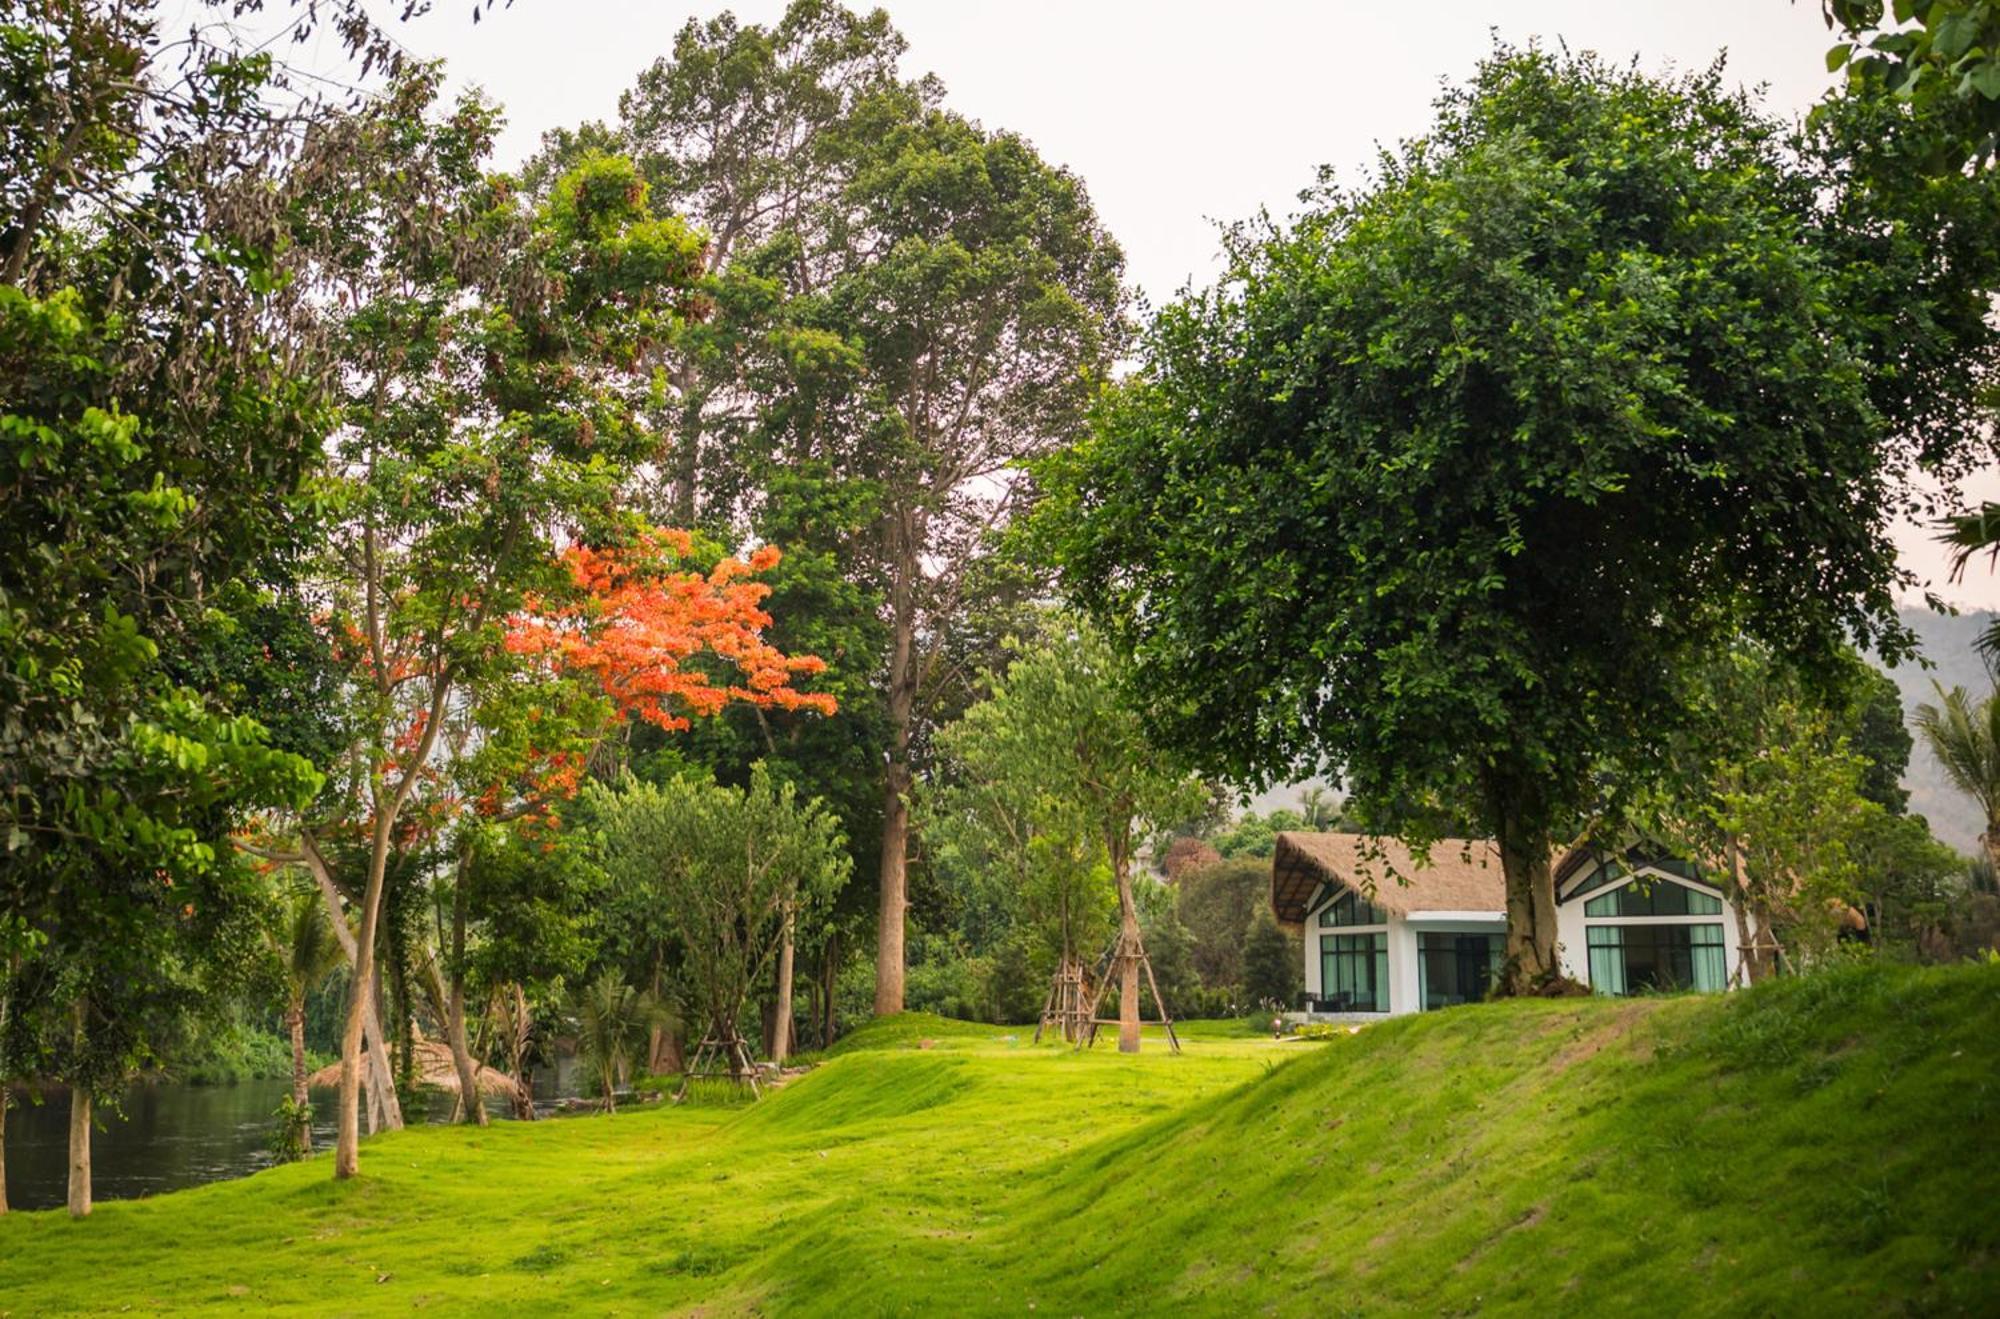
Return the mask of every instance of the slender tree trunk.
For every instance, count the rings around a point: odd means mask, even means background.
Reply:
[[[837,1027],[837,984],[840,949],[840,935],[836,932],[829,935],[822,953],[822,1006],[824,1017],[821,1027],[820,1048],[830,1047],[834,1041]]]
[[[794,949],[794,914],[788,905],[785,917],[777,965],[776,1004],[769,1055],[774,1063],[781,1065],[790,1057],[793,1033]]]
[[[469,1123],[482,1127],[488,1125],[489,1119],[478,1081],[478,1071],[467,1044],[463,966],[466,922],[465,870],[462,864],[454,890],[452,942],[452,962],[447,999],[447,1035],[461,1089],[461,1107]]]
[[[5,1151],[5,1134],[10,1098],[8,1087],[4,1083],[0,1083],[0,1216],[7,1215],[8,1209]]]
[[[915,586],[919,570],[914,551],[915,537],[904,518],[897,531],[897,559],[891,586],[892,633],[888,677],[888,709],[890,733],[885,776],[874,1013],[880,1017],[904,1011],[907,891],[908,791],[912,780],[909,759],[910,734],[917,684]]]
[[[363,893],[360,929],[355,933],[350,998],[342,1039],[334,1169],[336,1180],[354,1177],[359,1171],[358,1151],[360,1135],[360,1069],[365,1020],[369,1014],[375,981],[375,953],[382,894],[385,880],[391,819],[378,803],[369,875]]]
[[[665,1075],[662,1064],[667,1027],[665,1021],[657,1018],[649,1029],[647,1071],[654,1075]],[[651,971],[650,992],[656,1005],[660,1004],[663,986],[663,960],[661,950],[656,946]]]
[[[309,1102],[308,1077],[304,1029],[304,1008],[301,1000],[288,1003],[285,1018],[292,1054],[292,1098],[295,1105],[303,1109]],[[309,1154],[312,1147],[311,1126],[308,1121],[300,1131],[300,1151]]]
[[[375,1007],[376,994],[363,995],[365,1037],[367,1042],[369,1075],[366,1092],[369,1133],[373,1134],[380,1126],[398,1130],[404,1125],[392,1082],[393,1076]],[[342,907],[339,891],[314,851],[308,849],[309,867],[319,885],[333,929],[351,968],[356,961],[356,938]],[[354,994],[350,987],[350,1012]]]
[[[68,1138],[68,1212],[72,1218],[87,1217],[92,1211],[91,1123],[92,1113],[92,1095],[86,1086],[71,1085]]]
[[[1119,1021],[1119,1052],[1138,1053],[1141,1047],[1140,1004],[1140,954],[1143,946],[1128,859],[1120,849],[1113,856],[1120,909],[1120,928],[1118,966],[1120,1000]]]
[[[509,1031],[508,1050],[510,1068],[516,1082],[513,1103],[515,1116],[518,1120],[531,1121],[535,1119],[532,1089],[525,1065],[525,1051],[529,1026],[529,1011],[524,989],[519,982],[514,982],[511,987],[514,998],[514,1012]]]
[[[1495,811],[1499,824],[1499,847],[1505,883],[1507,907],[1506,965],[1498,992],[1503,996],[1529,994],[1544,988],[1561,974],[1556,947],[1557,919],[1551,854],[1554,847],[1546,829],[1526,826],[1516,814],[1504,809]]]

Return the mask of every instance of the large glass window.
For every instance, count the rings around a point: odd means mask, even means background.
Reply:
[[[1720,915],[1723,905],[1717,897],[1665,880],[1655,879],[1650,883],[1639,881],[1592,898],[1584,905],[1586,917],[1685,916]]]
[[[1380,907],[1368,902],[1350,889],[1321,909],[1320,926],[1329,928],[1384,925],[1388,922],[1386,912]]]
[[[1389,987],[1386,932],[1369,934],[1322,935],[1320,941],[1322,972],[1320,1000],[1323,1010],[1338,1012],[1387,1012],[1389,1008]]]
[[[1420,933],[1418,937],[1420,1002],[1424,1010],[1484,1000],[1504,960],[1504,934]]]
[[[1725,988],[1726,964],[1723,928],[1720,923],[1588,926],[1587,935],[1590,982],[1598,993],[1620,995],[1646,990],[1691,989],[1713,991]]]

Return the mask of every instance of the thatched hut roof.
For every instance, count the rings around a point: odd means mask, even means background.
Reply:
[[[1336,884],[1366,895],[1377,905],[1400,915],[1431,911],[1497,911],[1505,908],[1505,883],[1496,846],[1488,840],[1440,839],[1431,846],[1428,859],[1421,862],[1404,844],[1392,838],[1343,833],[1287,832],[1278,833],[1273,861],[1273,909],[1280,922],[1296,925],[1304,921],[1311,896],[1322,882]]]
[[[414,1046],[415,1068],[420,1085],[456,1094],[461,1088],[449,1045],[439,1041],[419,1039]],[[519,1083],[507,1073],[479,1064],[477,1074],[477,1084],[482,1094],[489,1097],[509,1097],[519,1089]],[[310,1088],[334,1089],[339,1083],[340,1065],[337,1061],[312,1073],[307,1080]]]

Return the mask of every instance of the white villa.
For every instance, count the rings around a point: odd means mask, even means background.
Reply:
[[[1271,899],[1279,922],[1303,931],[1307,1008],[1311,1015],[1404,1014],[1482,999],[1503,958],[1505,919],[1504,881],[1498,851],[1491,841],[1447,839],[1436,842],[1423,865],[1396,841],[1353,834],[1288,832],[1277,835]],[[1601,993],[1617,995],[1648,989],[1722,990],[1730,986],[1740,965],[1737,913],[1720,890],[1695,878],[1693,869],[1669,858],[1632,853],[1618,857],[1577,847],[1555,859],[1560,960],[1565,973]]]

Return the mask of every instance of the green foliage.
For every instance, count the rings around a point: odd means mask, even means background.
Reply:
[[[1918,705],[1912,721],[1953,785],[1977,803],[1986,821],[1985,845],[1991,855],[2000,841],[2000,700],[1991,694],[1977,700],[1961,686],[1947,691],[1937,686],[1938,703]]]
[[[269,1149],[277,1163],[297,1162],[310,1155],[310,1136],[313,1113],[310,1103],[299,1103],[292,1095],[286,1094],[272,1114],[276,1121],[271,1135]]]
[[[1930,128],[1920,139],[1929,149],[1913,161],[1937,172],[1956,171],[1970,160],[1984,166],[2000,147],[2000,4],[1981,0],[1821,0],[1829,27],[1837,27],[1846,39],[1827,51],[1828,71],[1845,70],[1849,95],[1888,99],[1907,110],[1907,117]]]
[[[1302,988],[1302,952],[1297,938],[1286,933],[1277,923],[1267,904],[1258,908],[1245,933],[1241,952],[1243,996],[1248,1002],[1279,1008],[1291,1008]]]
[[[1185,872],[1175,885],[1175,911],[1192,935],[1194,965],[1204,984],[1211,987],[1240,986],[1244,983],[1244,939],[1254,913],[1268,907],[1271,877],[1270,863],[1250,858],[1225,861]]]
[[[570,1015],[578,1043],[578,1057],[608,1112],[614,1108],[616,1088],[636,1074],[638,1062],[642,1059],[646,1034],[659,1018],[660,1006],[651,996],[628,985],[614,971],[606,970],[593,980],[575,990],[570,1001]]]
[[[657,895],[660,911],[681,952],[683,976],[696,1014],[706,1033],[722,1042],[736,1039],[744,1004],[769,971],[787,922],[810,929],[845,882],[850,862],[837,820],[816,800],[802,801],[791,784],[779,784],[759,765],[745,790],[680,778],[656,786],[629,780],[616,790],[594,787],[590,792],[610,889],[641,889]]]

